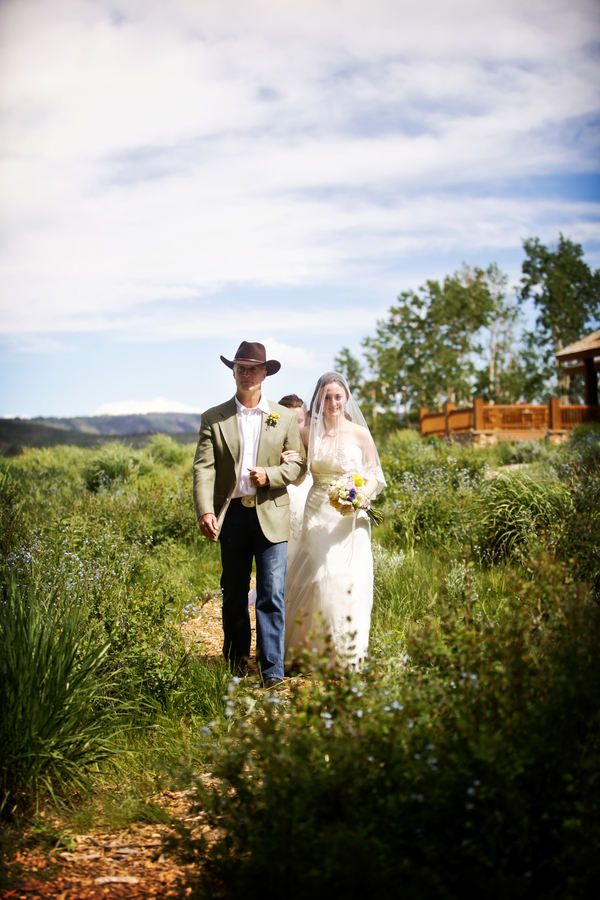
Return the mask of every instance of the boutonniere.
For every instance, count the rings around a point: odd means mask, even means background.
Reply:
[[[271,412],[266,419],[266,423],[267,427],[275,427],[277,424],[279,418],[279,414]]]

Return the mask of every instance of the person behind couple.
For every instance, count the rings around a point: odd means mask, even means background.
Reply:
[[[367,655],[373,592],[373,565],[370,538],[370,521],[364,509],[345,517],[330,505],[327,491],[332,481],[344,474],[357,473],[364,478],[365,507],[385,485],[378,453],[358,404],[352,395],[345,378],[339,373],[327,372],[319,379],[313,392],[302,434],[313,483],[306,500],[301,537],[295,552],[289,563],[285,594],[286,612],[285,656],[290,661],[302,648],[323,650],[329,635],[335,651],[351,663],[358,663]]]
[[[266,399],[262,391],[262,383],[266,377],[280,370],[280,362],[267,359],[264,345],[243,341],[232,361],[220,356],[223,363],[233,370],[237,393],[232,399],[203,413],[194,463],[194,503],[201,533],[211,540],[220,540],[222,565],[221,585],[223,596],[222,614],[224,637],[223,653],[235,667],[244,667],[250,655],[251,629],[248,611],[248,594],[253,560],[256,560],[257,591],[256,610],[257,657],[263,682],[269,687],[283,680],[284,602],[287,544],[289,533],[289,499],[286,486],[301,477],[307,467],[295,413]],[[294,458],[282,461],[283,451],[294,451]]]

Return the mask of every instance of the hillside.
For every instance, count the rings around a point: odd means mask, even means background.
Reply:
[[[29,421],[35,424],[74,431],[92,435],[107,435],[120,436],[138,434],[144,434],[150,432],[162,432],[171,434],[182,433],[192,433],[197,434],[200,424],[201,416],[197,413],[190,413],[157,412],[147,414],[84,416],[68,418],[37,417]]]
[[[78,419],[46,419],[40,418],[32,420],[10,419],[0,419],[0,456],[14,456],[20,454],[23,448],[34,448],[51,447],[59,445],[72,445],[82,447],[97,447],[109,440],[122,439],[136,448],[142,446],[150,439],[151,434],[158,431],[170,433],[172,437],[180,443],[192,443],[196,440],[198,426],[192,427],[190,420],[197,419],[199,423],[200,415],[164,414],[140,416],[104,417],[82,417]],[[96,431],[73,427],[69,423],[84,423],[90,422],[96,425]],[[174,432],[168,427],[157,427],[164,418],[169,420],[166,424],[172,427],[176,424],[180,424],[180,430]]]

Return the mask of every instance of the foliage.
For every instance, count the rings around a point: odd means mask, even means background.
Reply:
[[[0,604],[0,810],[9,810],[29,800],[43,787],[51,790],[63,783],[84,785],[86,773],[90,766],[112,754],[110,737],[119,723],[113,707],[106,705],[103,697],[106,687],[98,675],[108,647],[85,627],[80,609],[60,606],[56,592],[51,593],[43,600],[30,585],[19,586],[12,578],[1,585]]]
[[[507,278],[494,263],[485,269],[466,267],[441,281],[428,280],[419,290],[402,292],[384,320],[378,322],[375,334],[361,341],[367,368],[344,347],[334,362],[351,383],[365,414],[379,434],[397,425],[401,411],[406,421],[416,422],[416,407],[440,408],[445,401],[466,405],[475,394],[495,403],[514,403],[520,400],[547,402],[548,394],[556,391],[555,351],[581,338],[600,324],[600,269],[593,272],[583,259],[583,248],[560,235],[557,250],[549,250],[536,237],[524,241],[523,277],[515,298],[508,295]],[[531,298],[539,311],[534,332],[522,331],[520,305]],[[570,385],[561,375],[561,393],[580,403],[582,379],[572,375]]]
[[[56,609],[55,642],[71,628],[79,647],[74,665],[78,673],[90,648],[107,646],[88,683],[96,691],[88,706],[103,717],[109,760],[82,761],[74,775],[93,789],[95,797],[70,816],[84,829],[96,817],[120,826],[130,821],[154,821],[159,812],[149,799],[173,778],[208,769],[221,780],[205,802],[215,823],[227,829],[211,853],[203,892],[256,893],[267,868],[263,887],[276,895],[423,896],[543,896],[553,878],[558,896],[583,896],[597,825],[597,786],[590,775],[597,767],[597,679],[588,650],[598,644],[596,614],[572,576],[592,585],[597,557],[599,441],[595,428],[585,427],[562,449],[531,442],[478,450],[421,438],[411,429],[390,434],[381,454],[388,485],[378,503],[386,513],[386,524],[374,532],[375,592],[371,636],[372,658],[366,672],[351,672],[324,657],[310,680],[291,681],[291,706],[279,695],[264,695],[247,678],[234,685],[226,664],[184,644],[180,627],[219,586],[219,547],[199,537],[191,497],[191,449],[179,461],[147,451],[148,468],[133,467],[89,491],[82,480],[94,452],[68,448],[29,452],[11,461],[0,512],[13,522],[0,564],[37,598],[40,610]],[[512,484],[513,516],[525,526],[509,555],[474,552],[502,542],[502,528],[515,527],[510,514],[495,519],[496,490],[508,491]],[[524,554],[533,537],[566,565],[561,570],[548,558],[533,566]],[[46,778],[56,796],[73,796],[73,781]],[[21,680],[33,679],[29,656],[19,667]],[[510,474],[502,466],[525,462],[525,470]],[[538,483],[534,497],[514,484]],[[505,473],[488,482],[489,469]],[[561,519],[552,532],[552,509]],[[535,503],[547,505],[536,520]]]
[[[22,510],[22,496],[17,484],[8,471],[0,474],[0,555],[4,555],[24,540],[27,532],[26,520]]]
[[[336,372],[343,374],[352,393],[357,397],[361,396],[363,384],[363,368],[348,348],[344,347],[334,359],[334,368]]]
[[[468,448],[445,445],[436,440],[422,441],[417,437],[401,440],[396,436],[382,455],[382,465],[390,483],[382,496],[393,528],[405,550],[411,554],[417,541],[437,550],[467,543],[468,507],[472,493],[482,481],[489,464],[485,455],[476,455]]]
[[[535,330],[526,336],[530,355],[529,369],[539,397],[542,386],[547,391],[552,389],[552,378],[558,377],[561,393],[568,396],[571,388],[571,402],[580,402],[580,397],[556,367],[554,354],[564,347],[580,339],[600,324],[600,269],[594,271],[583,261],[583,247],[560,234],[558,245],[555,250],[550,250],[536,238],[528,239],[523,242],[526,258],[523,263],[523,274],[519,296],[521,303],[532,297],[538,312]]]
[[[596,598],[600,601],[600,425],[582,425],[575,431],[571,443],[558,469],[559,475],[570,492],[569,508],[563,510],[565,525],[561,541],[558,546],[558,555],[570,565],[576,578],[588,584]]]
[[[166,434],[156,434],[153,437],[148,448],[148,452],[154,461],[169,468],[181,465],[184,461],[186,456],[186,450],[170,436]]]
[[[121,442],[116,441],[107,443],[87,459],[83,469],[83,477],[86,487],[91,491],[97,491],[101,486],[110,487],[117,482],[127,481],[137,475],[147,474],[152,469],[152,463],[148,456],[142,451],[136,451]]]
[[[429,280],[417,293],[410,291],[401,294],[396,305],[391,307],[387,321],[378,323],[376,337],[364,339],[365,354],[374,377],[375,393],[372,401],[384,408],[394,406],[398,395],[402,403],[428,406],[440,404],[442,397],[458,402],[471,396],[475,371],[473,355],[482,351],[476,336],[486,324],[493,308],[493,299],[483,270],[466,270],[445,278],[443,285]]]
[[[185,837],[184,848],[202,860],[201,896],[245,894],[249,898],[270,894],[295,898],[322,896],[485,897],[587,897],[595,878],[600,786],[596,774],[600,758],[599,671],[595,659],[600,633],[600,611],[545,558],[514,589],[515,595],[494,621],[462,614],[446,599],[437,609],[438,616],[413,629],[398,664],[384,673],[378,667],[358,674],[323,657],[315,679],[293,686],[290,706],[274,693],[259,704],[231,684],[229,706],[235,727],[216,742],[209,765],[216,779],[212,786],[196,785],[198,800],[222,835],[212,847]]]
[[[484,562],[496,561],[520,554],[528,555],[534,544],[541,540],[546,548],[555,547],[560,539],[571,510],[571,502],[568,487],[555,476],[551,469],[546,468],[534,475],[524,471],[512,472],[508,475],[500,475],[480,485],[468,505],[471,513],[471,544]]]

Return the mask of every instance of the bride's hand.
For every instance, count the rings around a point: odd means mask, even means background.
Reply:
[[[289,461],[293,461],[301,459],[301,455],[297,451],[291,450],[283,450],[281,457],[281,462],[284,463]]]

